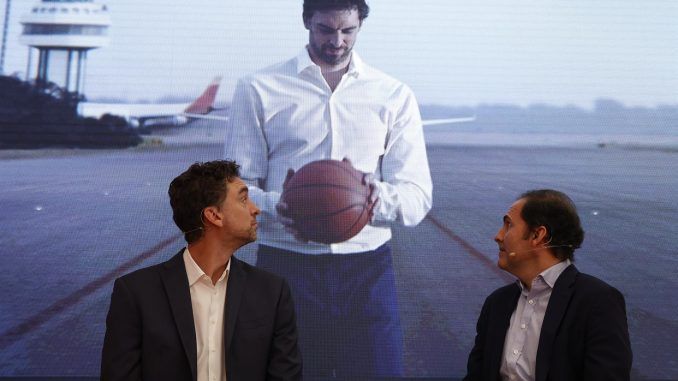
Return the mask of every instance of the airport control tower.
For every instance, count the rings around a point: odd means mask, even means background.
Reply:
[[[42,0],[31,8],[30,12],[22,16],[23,31],[19,42],[29,46],[29,52],[27,70],[27,79],[35,76],[36,80],[53,82],[72,92],[82,94],[86,69],[87,54],[89,50],[108,45],[108,29],[111,23],[107,6],[92,0]],[[37,49],[38,53],[37,66],[33,63],[33,52]]]

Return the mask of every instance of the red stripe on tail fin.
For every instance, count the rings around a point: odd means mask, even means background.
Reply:
[[[214,79],[208,86],[200,96],[184,110],[184,113],[195,114],[206,114],[212,111],[214,102],[221,82],[221,77],[215,77]]]

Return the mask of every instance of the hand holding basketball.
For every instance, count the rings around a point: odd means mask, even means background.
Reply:
[[[282,197],[275,206],[278,217],[278,221],[283,225],[286,231],[294,236],[297,241],[308,242],[308,239],[302,236],[298,230],[294,226],[294,221],[289,211],[288,205],[283,201],[282,202]],[[290,168],[287,173],[285,179],[283,183],[283,193],[287,186],[288,182],[293,176],[295,172],[294,170]]]
[[[324,243],[334,243],[346,241],[359,233],[370,220],[377,198],[378,190],[369,176],[355,169],[348,160],[341,161],[331,160],[321,160],[307,164],[296,172],[290,171],[283,186],[283,192],[277,208],[282,224],[299,240],[306,240]],[[291,219],[292,224],[286,224],[285,218]]]

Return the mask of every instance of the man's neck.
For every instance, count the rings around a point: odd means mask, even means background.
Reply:
[[[322,71],[323,77],[328,85],[331,89],[333,91],[336,89],[346,71],[348,66],[345,67],[345,68],[334,71],[326,71],[328,72]]]
[[[310,57],[313,62],[320,67],[323,77],[333,92],[335,90],[344,74],[347,72],[351,61],[351,54],[343,61],[339,63],[335,64],[329,64],[321,60],[315,56],[311,50],[307,48]]]
[[[225,270],[228,263],[234,251],[223,248],[222,246],[212,241],[202,239],[192,244],[188,244],[188,248],[189,252],[194,261],[211,280],[214,285],[220,278]]]
[[[519,274],[514,274],[520,281],[525,288],[529,291],[531,290],[532,283],[537,276],[549,268],[561,262],[557,257],[548,255],[548,257],[544,256],[541,256],[542,259],[533,266],[527,269]]]

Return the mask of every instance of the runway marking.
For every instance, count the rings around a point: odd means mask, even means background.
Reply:
[[[458,235],[429,213],[426,218],[447,236],[461,246],[468,252],[496,274],[502,279],[510,282],[513,278],[497,267],[495,262],[489,259],[469,243]]]
[[[107,285],[119,276],[123,275],[143,261],[156,255],[162,250],[177,240],[184,236],[179,234],[162,241],[153,247],[141,253],[109,272],[94,280],[67,296],[55,302],[48,307],[28,318],[18,325],[8,330],[0,335],[0,351],[17,341],[23,336],[36,329],[63,311],[79,302],[102,287]]]
[[[163,241],[136,256],[104,275],[94,280],[67,296],[57,301],[0,335],[0,351],[17,341],[23,336],[36,329],[66,309],[76,304],[86,297],[108,284],[118,277],[124,274],[145,260],[154,256],[171,244],[183,236],[178,234]],[[469,253],[504,280],[511,281],[510,277],[496,266],[494,262],[489,259],[478,250],[430,214],[425,217],[448,237],[460,245]]]

